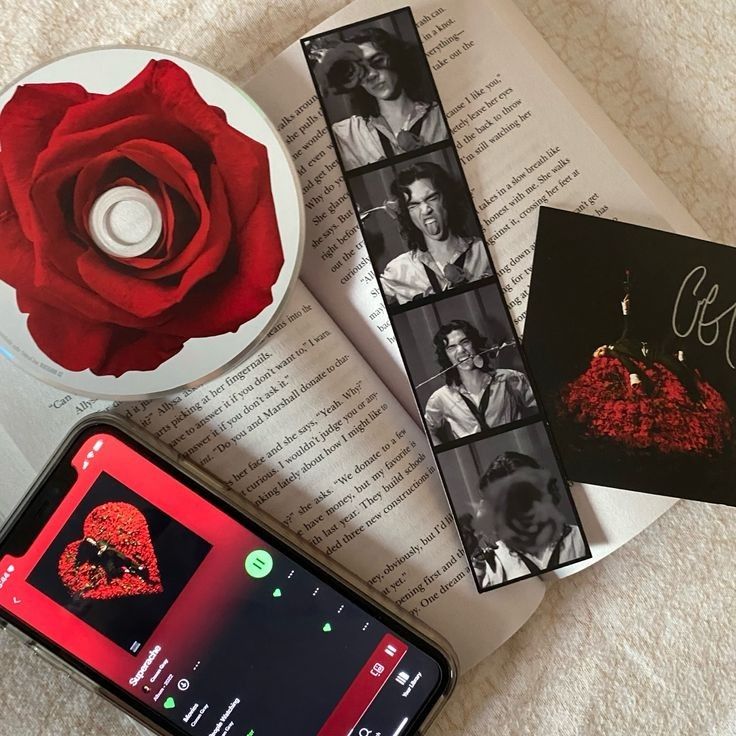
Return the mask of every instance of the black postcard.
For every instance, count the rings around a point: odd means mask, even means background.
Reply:
[[[624,223],[542,207],[539,222],[524,339],[524,345],[569,478],[576,481],[681,498],[736,505],[734,421],[736,403],[736,248]]]

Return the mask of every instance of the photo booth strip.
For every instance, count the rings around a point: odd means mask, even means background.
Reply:
[[[478,591],[483,592],[590,558],[590,551],[543,410],[538,402],[529,366],[514,328],[411,10],[405,8],[302,39],[302,46],[349,193],[434,456]],[[409,112],[398,134],[379,112],[379,101],[400,99]],[[430,251],[439,243],[447,245],[452,237],[450,261],[441,269]],[[462,363],[462,372],[473,371],[478,393],[470,393],[457,366]]]

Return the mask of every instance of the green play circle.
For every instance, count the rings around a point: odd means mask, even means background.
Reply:
[[[269,552],[261,549],[257,549],[249,553],[245,559],[244,566],[247,573],[252,577],[258,579],[266,577],[273,570],[273,559]]]

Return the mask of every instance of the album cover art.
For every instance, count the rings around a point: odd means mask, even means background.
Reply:
[[[27,582],[118,645],[135,654],[151,635],[210,550],[210,544],[130,490],[104,471],[85,496],[31,573]]]
[[[736,407],[736,251],[730,247],[642,227],[546,208],[541,208],[524,342],[567,472],[572,480],[664,495],[736,505],[734,450],[734,414]]]

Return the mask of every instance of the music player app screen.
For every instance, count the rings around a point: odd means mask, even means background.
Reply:
[[[76,481],[23,555],[0,557],[0,606],[185,731],[198,736],[301,736],[399,736],[439,685],[443,674],[437,662],[307,570],[111,434],[101,433],[86,438],[72,458]]]

